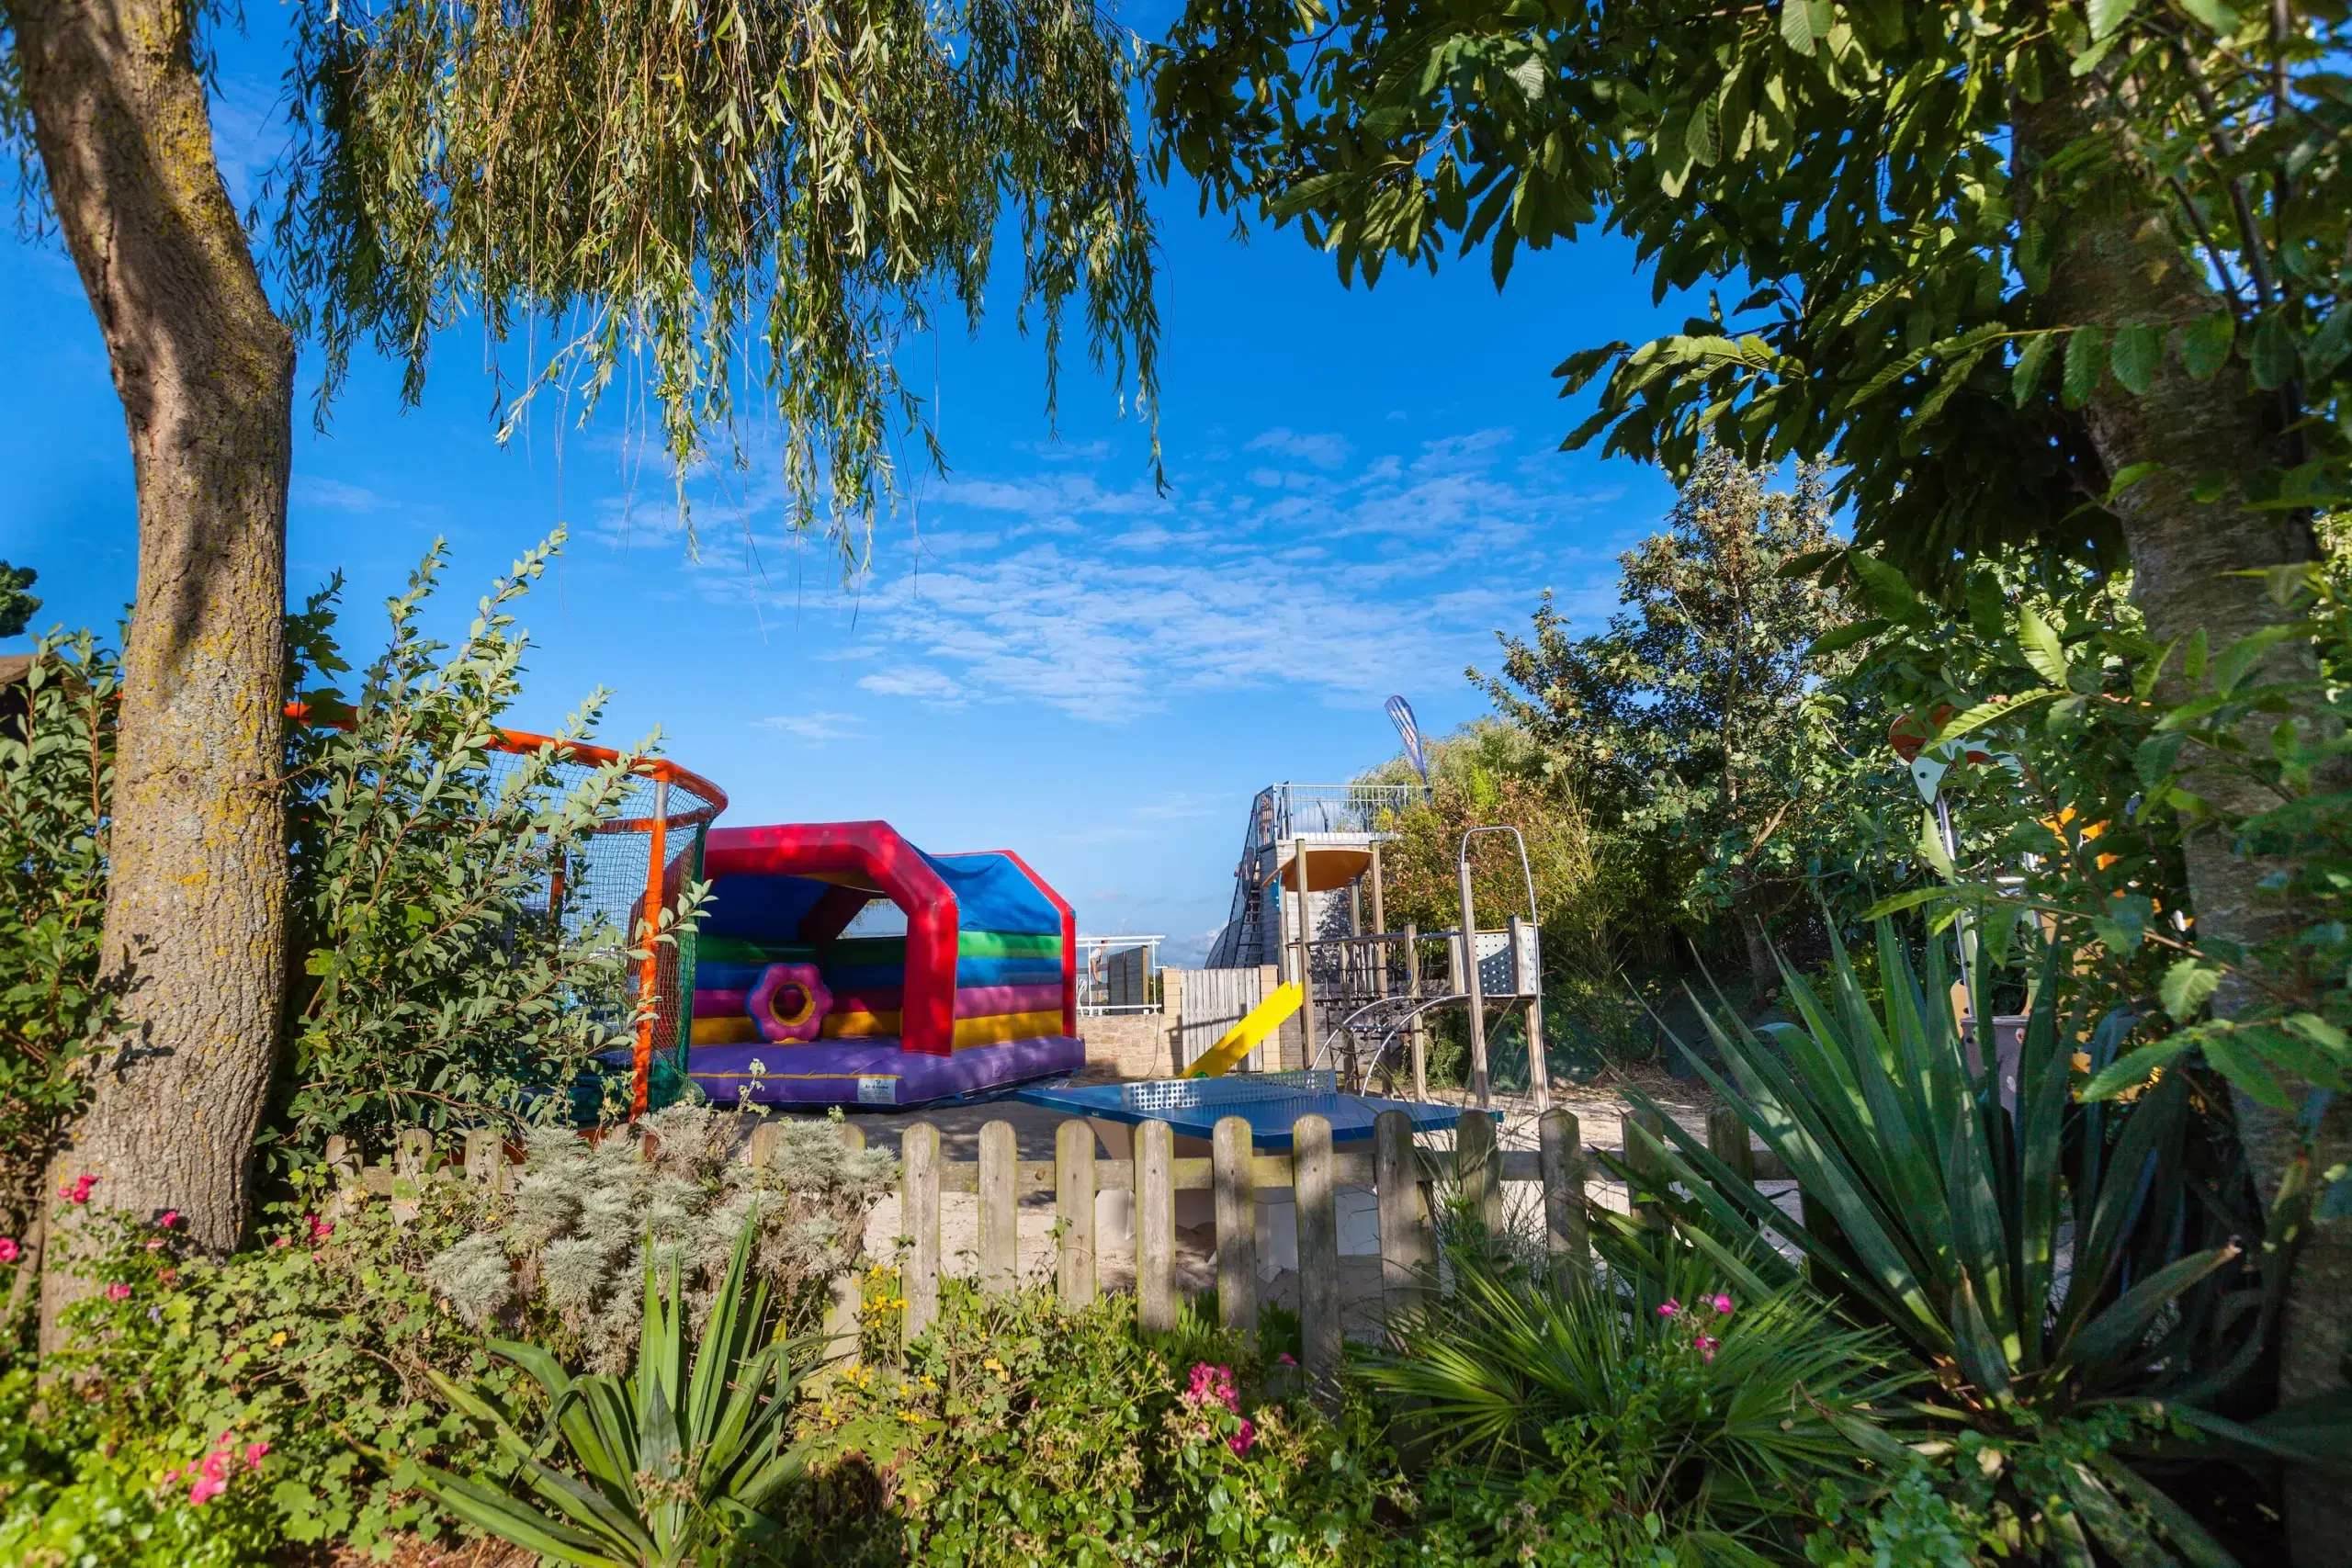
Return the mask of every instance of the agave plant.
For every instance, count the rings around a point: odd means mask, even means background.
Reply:
[[[489,1428],[511,1466],[466,1478],[420,1464],[420,1487],[459,1519],[551,1561],[594,1568],[671,1568],[723,1562],[729,1541],[761,1526],[760,1506],[804,1467],[804,1454],[787,1437],[801,1342],[776,1337],[765,1282],[750,1287],[748,1265],[756,1225],[740,1234],[725,1277],[697,1343],[691,1346],[687,1300],[674,1265],[664,1281],[650,1263],[644,1280],[644,1316],[634,1376],[571,1375],[539,1346],[494,1340],[490,1348],[539,1382],[548,1401],[546,1427],[571,1462],[561,1468],[543,1457],[550,1445],[523,1433],[513,1413],[485,1393],[435,1375],[435,1383],[452,1404]]]
[[[1900,1351],[1886,1335],[1846,1325],[1802,1286],[1748,1294],[1689,1248],[1611,1248],[1612,1265],[1600,1281],[1562,1289],[1548,1269],[1515,1267],[1504,1251],[1475,1246],[1449,1248],[1452,1294],[1391,1325],[1388,1345],[1365,1356],[1361,1375],[1395,1400],[1406,1432],[1430,1459],[1506,1494],[1526,1480],[1596,1454],[1582,1506],[1601,1526],[1631,1532],[1616,1542],[1630,1561],[1653,1561],[1652,1523],[1678,1543],[1679,1560],[1723,1563],[1792,1561],[1818,1485],[1853,1478],[1859,1453],[1898,1462],[1909,1457],[1880,1422],[1917,1373],[1886,1369]]]
[[[2057,1002],[2064,955],[2052,953],[2037,987],[2009,1104],[1989,1063],[1978,1070],[1947,1006],[1941,955],[1929,948],[1925,983],[1889,923],[1876,931],[1884,1000],[1873,1010],[1841,944],[1834,953],[1826,998],[1783,963],[1788,996],[1801,1022],[1751,1030],[1723,1010],[1701,1010],[1730,1077],[1684,1048],[1718,1092],[1782,1161],[1803,1193],[1800,1214],[1780,1208],[1668,1118],[1666,1141],[1636,1134],[1674,1186],[1657,1195],[1680,1234],[1750,1291],[1773,1291],[1807,1278],[1861,1322],[1883,1325],[1907,1343],[1939,1384],[1936,1415],[2028,1443],[2052,1420],[2106,1411],[2136,1415],[2151,1437],[2186,1423],[2243,1452],[2307,1459],[2308,1420],[2291,1444],[2283,1430],[2224,1418],[2214,1402],[2244,1394],[2279,1304],[2307,1198],[2286,1190],[2267,1218],[2253,1211],[2242,1164],[2186,1074],[2168,1074],[2130,1106],[2077,1103],[2075,1078],[2109,1060],[2132,1026],[2129,1015],[2061,1020]],[[2125,1562],[2174,1562],[2169,1546],[2203,1563],[2230,1558],[2164,1494],[2113,1454],[2098,1453],[2064,1467],[2070,1509],[2047,1520],[2060,1559],[2089,1562],[2084,1525]]]

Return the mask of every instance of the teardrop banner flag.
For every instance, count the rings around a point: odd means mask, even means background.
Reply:
[[[1402,695],[1393,695],[1386,700],[1385,710],[1397,728],[1407,757],[1414,765],[1425,787],[1430,783],[1424,744],[1410,704]]]

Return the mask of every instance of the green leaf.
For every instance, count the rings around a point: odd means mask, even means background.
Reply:
[[[1799,54],[1811,55],[1816,42],[1827,30],[1826,24],[1816,28],[1816,7],[1812,0],[1783,0],[1781,34],[1785,43]],[[1818,7],[1822,12],[1830,8],[1824,4]]]
[[[2234,33],[2240,24],[2241,19],[2229,0],[2176,0],[2181,9],[2199,23],[2215,32],[2225,36]]]
[[[2306,377],[2315,382],[2325,380],[2352,349],[2352,308],[2339,303],[2302,348],[2302,361]]]
[[[2017,406],[2022,408],[2030,400],[2050,360],[2057,337],[2055,333],[2042,333],[2032,338],[2024,349],[2012,373],[2012,396]]]
[[[2052,687],[2064,688],[2068,684],[2070,667],[2063,645],[2052,628],[2030,605],[2019,607],[2018,617],[2018,634],[2022,654],[2029,666]]]
[[[2177,1034],[2158,1043],[2120,1055],[2094,1076],[2081,1091],[2081,1098],[2086,1103],[2109,1100],[2124,1090],[2147,1082],[2159,1069],[2165,1067],[2195,1047],[2196,1041],[2186,1034]]]
[[[2283,312],[2272,311],[2256,328],[2251,347],[2250,358],[2256,385],[2266,390],[2278,388],[2297,377],[2299,355],[2292,332]]]
[[[1901,571],[1871,554],[1857,551],[1849,555],[1849,561],[1872,605],[1883,617],[1897,621],[1914,621],[1927,617],[1927,607]]]
[[[2114,477],[2103,500],[2105,503],[2110,505],[2127,490],[2156,473],[2164,471],[2168,465],[2156,461],[2144,461],[2129,465]]]
[[[2162,339],[2158,327],[2145,323],[2131,323],[2116,328],[2109,347],[2109,366],[2116,381],[2135,396],[2144,396],[2150,389],[2162,356]]]
[[[1936,812],[1931,808],[1923,811],[1921,830],[1915,848],[1921,860],[1930,866],[1948,883],[1957,879],[1956,867],[1943,842]]]
[[[2221,968],[2197,957],[2184,957],[2168,967],[2159,986],[2159,997],[2167,1013],[2179,1022],[2189,1022],[2203,1007],[2223,977]]]
[[[1871,618],[1834,628],[1815,640],[1807,649],[1805,658],[1810,660],[1827,656],[1863,642],[1887,629],[1889,623],[1882,618]]]
[[[2064,365],[2063,404],[2069,409],[2081,408],[2097,392],[2107,369],[2106,335],[2097,325],[2075,328],[2068,339]]]
[[[2190,323],[2182,333],[2181,355],[2184,367],[2194,379],[2206,379],[2215,374],[2228,362],[2234,340],[2236,325],[2233,316],[2225,311],[2204,316]]]
[[[2105,39],[2124,23],[2137,7],[2139,0],[2088,0],[2087,16],[2093,39]]]

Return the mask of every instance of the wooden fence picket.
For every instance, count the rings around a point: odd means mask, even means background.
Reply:
[[[1304,1367],[1319,1397],[1328,1399],[1336,1393],[1342,1352],[1341,1300],[1336,1185],[1333,1179],[1332,1132],[1329,1119],[1316,1113],[1296,1119],[1293,1131],[1299,1299]]]
[[[1176,1305],[1173,1269],[1174,1240],[1174,1134],[1168,1122],[1145,1122],[1137,1130],[1136,1201],[1136,1281],[1139,1323],[1148,1331],[1170,1331],[1176,1325]]]
[[[910,1345],[937,1316],[940,1269],[939,1156],[941,1142],[939,1129],[930,1122],[917,1122],[907,1128],[902,1140],[901,1226],[911,1243],[902,1266],[900,1292],[906,1303],[902,1317],[902,1345]]]
[[[1213,1138],[1217,1283],[1221,1325],[1229,1330],[1254,1334],[1258,1326],[1255,1189],[1250,1125],[1245,1118],[1228,1115],[1215,1124]]]
[[[983,1291],[995,1294],[1011,1293],[1018,1280],[1018,1256],[1016,1174],[1017,1141],[1011,1123],[997,1120],[985,1124],[979,1135],[978,1186],[978,1271]]]
[[[1092,1303],[1096,1293],[1095,1245],[1095,1135],[1090,1122],[1071,1118],[1057,1127],[1057,1213],[1060,1232],[1057,1275],[1058,1292],[1064,1303],[1076,1308]]]
[[[1574,1114],[1557,1107],[1543,1114],[1538,1122],[1541,1184],[1544,1196],[1547,1252],[1580,1278],[1590,1275],[1591,1259],[1588,1216],[1581,1199],[1584,1183],[1583,1158],[1578,1121]]]
[[[1382,1111],[1374,1121],[1374,1189],[1378,1209],[1385,1304],[1393,1314],[1408,1312],[1423,1303],[1435,1287],[1438,1273],[1435,1230],[1408,1115],[1400,1111]]]

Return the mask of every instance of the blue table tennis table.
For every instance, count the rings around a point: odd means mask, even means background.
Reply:
[[[1320,1114],[1330,1122],[1334,1144],[1371,1139],[1376,1115],[1393,1110],[1406,1113],[1416,1134],[1453,1130],[1462,1112],[1457,1108],[1340,1093],[1332,1071],[1238,1073],[1224,1077],[1133,1083],[1030,1088],[1017,1091],[1018,1100],[1078,1116],[1134,1125],[1148,1121],[1166,1122],[1178,1136],[1211,1140],[1217,1122],[1227,1116],[1241,1116],[1249,1122],[1254,1148],[1288,1151],[1293,1145],[1293,1122],[1307,1114]]]

